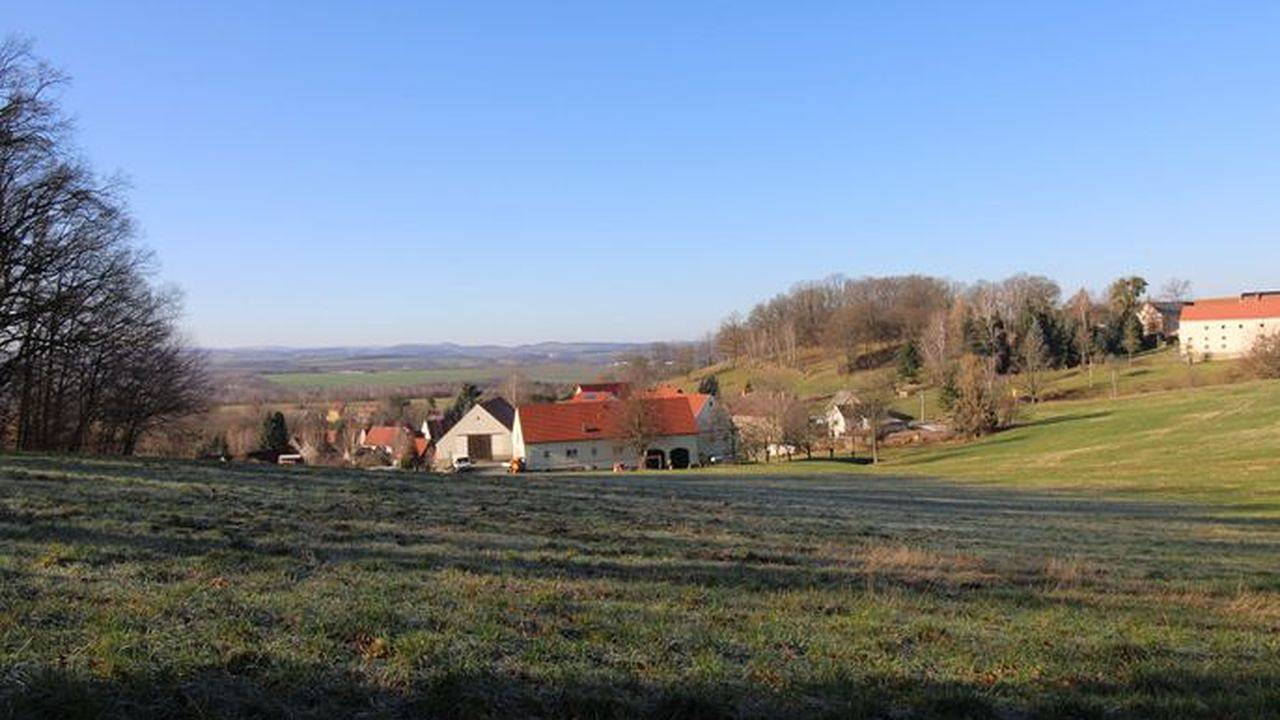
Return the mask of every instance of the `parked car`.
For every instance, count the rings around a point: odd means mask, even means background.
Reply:
[[[454,472],[462,473],[463,472],[468,472],[474,469],[475,467],[469,457],[463,456],[453,458],[452,463],[452,468]]]

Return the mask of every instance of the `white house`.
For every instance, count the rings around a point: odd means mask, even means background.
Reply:
[[[1247,353],[1261,336],[1280,332],[1280,291],[1265,292],[1248,292],[1236,297],[1197,300],[1182,307],[1179,327],[1180,348],[1183,355],[1198,359],[1238,357]]]
[[[435,463],[437,467],[450,467],[455,458],[466,457],[476,464],[509,462],[513,456],[513,431],[515,410],[507,401],[501,398],[494,398],[475,405],[455,423],[436,438]]]
[[[640,397],[649,426],[646,446],[638,449],[627,428],[628,404],[613,397],[600,400],[521,405],[517,412],[513,432],[513,453],[530,470],[577,469],[608,469],[620,463],[629,467],[674,468],[688,467],[699,459],[699,429],[686,397]]]

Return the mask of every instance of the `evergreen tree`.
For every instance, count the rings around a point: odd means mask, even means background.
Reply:
[[[922,364],[919,350],[914,340],[908,340],[899,350],[897,357],[897,377],[904,382],[913,382],[917,381]]]
[[[280,411],[268,415],[264,420],[261,441],[261,449],[273,452],[282,453],[289,451],[289,437],[284,415]]]
[[[708,375],[701,380],[698,387],[698,392],[704,394],[714,396],[718,396],[719,392],[719,384],[717,375]]]
[[[959,390],[957,382],[957,369],[954,363],[948,365],[944,371],[942,381],[939,390],[939,403],[943,410],[950,412],[954,408],[959,395]]]
[[[1122,344],[1123,348],[1127,354],[1130,364],[1134,354],[1140,351],[1143,347],[1143,329],[1140,321],[1136,315],[1130,315],[1125,322],[1123,329]]]
[[[481,392],[475,384],[465,383],[460,389],[452,404],[444,414],[444,422],[446,426],[452,425],[462,418],[479,400]]]

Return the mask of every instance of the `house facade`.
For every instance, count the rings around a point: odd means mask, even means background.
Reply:
[[[646,397],[637,399],[645,418],[644,447],[637,447],[636,435],[628,429],[636,407],[612,397],[590,402],[583,400],[523,405],[517,410],[513,431],[513,454],[530,470],[583,469],[609,469],[619,464],[629,467],[675,468],[688,467],[699,461],[699,429],[687,399],[683,397]]]
[[[1147,301],[1137,310],[1137,316],[1143,327],[1144,335],[1162,338],[1170,338],[1178,336],[1182,309],[1186,303],[1179,301]]]
[[[1183,355],[1195,359],[1234,358],[1246,354],[1261,336],[1280,332],[1280,291],[1244,293],[1237,297],[1196,300],[1182,308],[1179,330],[1179,346]]]
[[[660,385],[645,392],[643,396],[651,398],[683,398],[688,404],[698,429],[698,460],[700,464],[706,464],[714,457],[722,460],[735,457],[738,439],[732,417],[715,396],[709,394],[692,392],[688,393],[672,385]]]
[[[435,440],[436,445],[434,463],[437,468],[449,468],[456,458],[467,457],[475,464],[508,463],[513,457],[513,430],[516,410],[503,398],[494,398],[475,405],[455,423],[446,429]]]

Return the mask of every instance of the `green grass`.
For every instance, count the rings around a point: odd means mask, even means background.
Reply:
[[[1166,391],[1109,399],[1049,402],[1027,407],[1015,428],[976,441],[884,449],[881,465],[860,472],[941,477],[957,482],[978,482],[1015,488],[1053,490],[1130,499],[1150,498],[1201,503],[1220,511],[1280,517],[1280,381],[1253,381],[1232,384]],[[848,462],[813,461],[779,466],[766,464],[715,470],[726,473],[766,473],[829,474],[849,471]]]
[[[1131,363],[1125,359],[1113,359],[1110,364],[1098,364],[1092,372],[1083,367],[1045,372],[1041,397],[1050,400],[1092,399],[1109,398],[1113,391],[1111,380],[1114,369],[1116,381],[1114,391],[1120,396],[1140,395],[1158,391],[1230,384],[1247,379],[1237,360],[1223,360],[1198,364],[1189,368],[1181,359],[1173,347],[1138,354]],[[722,394],[727,397],[739,395],[748,384],[756,388],[783,386],[800,397],[810,399],[825,398],[840,390],[860,391],[872,385],[882,385],[891,380],[892,368],[843,373],[839,361],[819,351],[808,350],[801,353],[797,368],[787,368],[763,364],[732,365],[725,363],[701,369],[689,375],[675,379],[673,383],[689,389],[695,388],[702,377],[715,374],[719,380]],[[893,408],[916,417],[920,416],[920,399],[916,393],[907,397],[894,399]],[[936,418],[942,413],[936,388],[924,389],[926,418]],[[1009,381],[1020,388],[1024,379],[1012,375]]]
[[[415,370],[341,371],[272,373],[262,375],[269,381],[287,387],[341,388],[346,387],[408,387],[441,383],[488,382],[501,380],[510,374],[514,368],[495,366],[477,367],[453,367]],[[548,363],[518,368],[522,375],[532,380],[559,383],[566,383],[592,379],[601,373],[601,367],[592,365]]]
[[[726,468],[705,472],[489,479],[28,456],[0,458],[0,717],[637,717],[1215,718],[1280,716],[1280,504],[1280,382],[1241,384],[1109,401],[1062,402],[1039,408],[1026,425],[974,444],[898,450],[879,468],[832,462]]]

